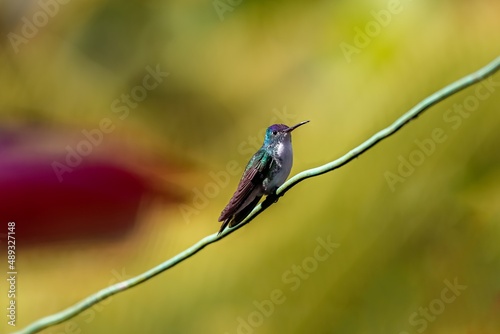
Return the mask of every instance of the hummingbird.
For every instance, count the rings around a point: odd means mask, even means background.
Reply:
[[[232,227],[238,225],[253,209],[264,195],[268,196],[274,194],[279,187],[284,183],[290,173],[293,162],[293,155],[291,139],[291,132],[300,126],[310,122],[307,120],[290,127],[283,124],[274,124],[267,128],[263,144],[261,148],[255,153],[248,163],[239,182],[237,189],[227,205],[221,213],[218,221],[223,222],[218,234],[222,233],[226,226]]]

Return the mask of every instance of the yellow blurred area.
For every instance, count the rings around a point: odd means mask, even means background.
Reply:
[[[427,96],[455,80],[482,67],[500,54],[500,2],[494,0],[430,1],[200,1],[119,1],[5,0],[0,5],[0,145],[5,175],[15,166],[35,166],[50,172],[33,178],[50,182],[26,198],[22,189],[34,189],[25,178],[19,178],[19,200],[1,203],[0,235],[7,233],[7,221],[16,219],[17,243],[16,327],[11,327],[6,316],[0,323],[0,333],[10,333],[73,304],[104,287],[143,272],[178,253],[220,228],[217,218],[235,190],[243,168],[262,141],[263,129],[272,124],[312,121],[293,133],[294,155],[293,174],[336,159],[382,129]],[[67,322],[48,329],[42,333],[385,333],[500,333],[500,152],[500,73],[436,105],[393,136],[337,171],[301,182],[253,222],[163,274],[99,304]],[[114,174],[84,174],[97,165],[125,170],[127,177],[109,181]],[[80,198],[66,189],[79,172],[76,195],[83,189],[89,194]],[[81,154],[67,171],[55,162],[68,166],[68,149]],[[23,225],[39,234],[41,240],[23,238]],[[11,205],[28,212],[23,220],[10,215]],[[0,298],[4,311],[9,299],[2,283]],[[2,240],[1,262],[6,263],[6,251]],[[1,201],[14,198],[5,190]],[[82,145],[92,137],[97,144]],[[124,214],[131,222],[119,224]],[[71,229],[79,217],[79,230]],[[46,225],[57,218],[60,225]]]

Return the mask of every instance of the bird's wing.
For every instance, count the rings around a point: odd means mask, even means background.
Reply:
[[[248,164],[236,190],[228,205],[224,209],[219,217],[219,221],[224,221],[237,213],[237,211],[256,187],[260,186],[264,177],[271,166],[273,162],[273,158],[269,155],[261,148],[252,158]]]

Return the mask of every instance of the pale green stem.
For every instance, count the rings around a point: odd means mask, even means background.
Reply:
[[[70,307],[58,313],[39,319],[17,333],[36,333],[48,327],[58,324],[67,320],[107,298],[122,291],[129,289],[163,272],[194,255],[205,247],[227,236],[248,223],[275,202],[276,197],[265,200],[260,204],[237,226],[227,229],[219,235],[215,233],[202,239],[192,246],[168,260],[153,268],[135,277],[105,288]],[[343,156],[322,166],[301,172],[290,179],[278,189],[277,196],[282,196],[295,185],[303,180],[329,172],[346,164],[366,151],[382,140],[390,136],[432,106],[452,95],[492,75],[500,69],[500,56],[492,62],[476,72],[472,73],[438,91],[425,99],[407,112],[388,127],[378,132],[366,141]]]

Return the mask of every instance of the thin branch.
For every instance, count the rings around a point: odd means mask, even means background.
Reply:
[[[60,312],[38,320],[18,332],[23,334],[36,333],[46,328],[68,320],[101,301],[113,295],[131,288],[154,277],[194,255],[207,246],[227,236],[250,222],[262,212],[277,201],[278,197],[282,196],[294,186],[305,179],[323,174],[334,170],[348,163],[362,154],[382,140],[392,135],[412,120],[434,105],[454,94],[492,75],[500,69],[500,56],[492,62],[476,72],[472,73],[438,91],[425,99],[407,112],[388,127],[378,132],[366,141],[343,156],[322,166],[304,171],[294,176],[279,188],[275,196],[270,196],[253,210],[242,223],[232,228],[228,228],[219,235],[215,233],[202,239],[192,246],[168,260],[153,268],[135,277],[105,288],[70,307]]]

